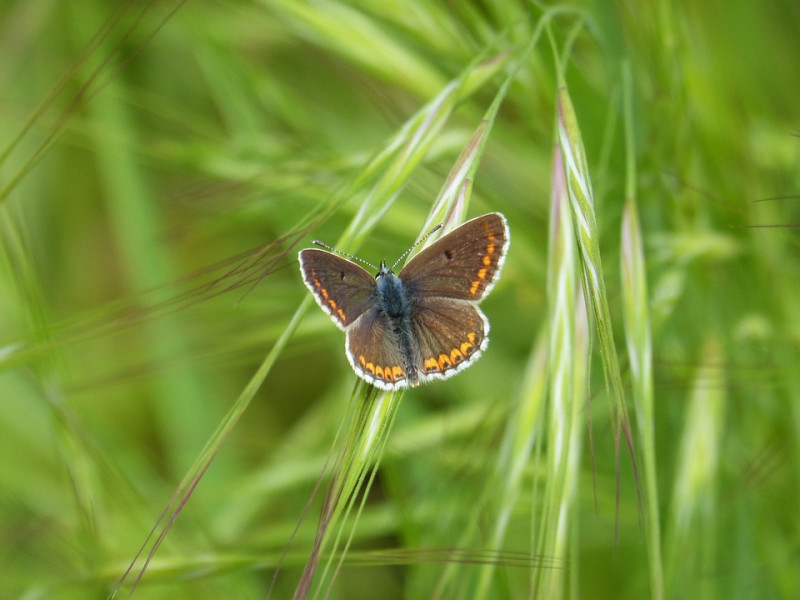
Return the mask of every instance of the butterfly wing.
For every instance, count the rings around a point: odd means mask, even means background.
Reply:
[[[368,310],[348,328],[346,339],[346,354],[351,365],[360,378],[384,390],[395,389],[409,385],[416,385],[417,379],[414,356],[417,352],[404,352],[399,336],[393,329],[392,325],[384,312],[374,306]]]
[[[352,367],[361,378],[382,389],[388,390],[417,385],[435,378],[445,379],[463,370],[477,359],[488,344],[489,323],[480,309],[471,302],[446,298],[420,298],[415,304],[414,310],[408,324],[411,329],[405,338],[411,342],[411,347],[404,351],[401,341],[402,337],[392,330],[392,325],[380,309],[372,308],[362,315],[347,331],[346,352]]]
[[[490,213],[466,222],[419,253],[400,271],[399,276],[414,296],[452,298],[477,302],[487,295],[500,274],[509,243],[509,231],[505,218],[500,213]]]
[[[411,322],[418,345],[419,379],[423,382],[433,378],[447,378],[463,370],[477,359],[488,344],[489,322],[476,305],[468,301],[437,297],[424,297],[416,302]]]
[[[374,305],[376,288],[375,279],[366,270],[352,262],[324,250],[312,249],[305,249],[299,252],[300,269],[304,282],[320,306],[341,329],[345,329]]]

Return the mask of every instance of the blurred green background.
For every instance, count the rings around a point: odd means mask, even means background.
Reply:
[[[449,568],[467,577],[494,565],[484,597],[667,598],[800,598],[800,368],[800,278],[797,225],[800,221],[800,6],[795,2],[433,2],[429,1],[79,2],[2,0],[0,12],[0,598],[103,598],[110,592],[138,551],[172,494],[233,406],[308,294],[297,273],[296,252],[316,238],[335,245],[357,213],[376,174],[366,170],[417,113],[453,83],[491,65],[489,77],[469,85],[398,195],[366,221],[347,247],[373,263],[399,256],[416,238],[445,179],[507,77],[511,79],[474,180],[470,216],[498,210],[508,218],[513,240],[502,278],[483,308],[493,323],[490,348],[476,365],[457,377],[406,393],[351,548],[336,581],[322,589],[333,598],[479,597],[476,587],[441,588]],[[583,442],[566,530],[567,547],[540,552],[534,526],[549,488],[538,461],[550,444],[546,422],[537,419],[532,452],[499,549],[475,540],[459,555],[441,550],[461,545],[464,522],[483,532],[497,518],[478,502],[503,451],[503,432],[524,389],[547,317],[548,228],[558,69],[557,52],[586,147],[623,383],[629,388],[620,292],[620,228],[631,159],[645,251],[653,348],[655,460],[661,543],[648,536],[636,495],[643,487],[624,448],[618,465],[597,346],[584,401],[592,400],[590,450],[588,404],[579,406]],[[271,597],[291,597],[310,552],[320,498],[304,513],[346,413],[355,378],[342,353],[343,335],[312,305],[275,363],[157,552],[135,598],[263,598],[290,539]],[[631,122],[633,145],[625,144],[625,119]],[[538,586],[545,570],[551,587]]]

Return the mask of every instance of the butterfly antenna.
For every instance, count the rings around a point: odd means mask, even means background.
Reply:
[[[318,240],[312,240],[312,243],[334,253],[361,263],[371,268],[376,271],[379,270],[376,266],[361,258],[351,254],[341,251]]]
[[[392,269],[404,258],[412,251],[430,237],[434,233],[440,229],[444,226],[440,223],[431,230],[418,241],[414,244],[399,257],[392,266]]]

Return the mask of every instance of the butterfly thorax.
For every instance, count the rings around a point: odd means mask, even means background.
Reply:
[[[383,261],[380,270],[376,276],[376,282],[379,304],[384,313],[392,320],[396,319],[401,320],[408,317],[410,306],[408,295],[402,280],[389,269]]]

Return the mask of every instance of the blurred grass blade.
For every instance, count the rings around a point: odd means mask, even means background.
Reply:
[[[512,402],[506,420],[506,426],[492,479],[486,487],[487,505],[492,511],[494,522],[490,537],[486,542],[488,550],[500,553],[504,546],[504,542],[514,511],[518,509],[519,498],[529,483],[526,471],[530,468],[532,455],[536,441],[542,437],[547,377],[546,345],[543,336],[538,336],[533,343],[518,395]],[[478,584],[473,597],[477,599],[494,597],[497,589],[495,578],[497,567],[504,564],[501,560],[498,564],[490,562],[484,566],[479,575]],[[531,552],[531,557],[551,557],[545,553]],[[531,573],[545,570],[532,568]]]
[[[645,500],[645,522],[646,540],[651,580],[651,592],[653,600],[660,600],[664,597],[657,477],[657,461],[655,439],[655,421],[652,358],[652,340],[646,265],[636,198],[633,131],[630,71],[626,64],[625,72],[625,118],[627,170],[626,200],[623,215],[621,237],[621,278],[622,308],[632,385],[632,398],[634,403],[643,459]]]
[[[263,2],[266,9],[275,12],[279,17],[288,21],[312,43],[341,54],[354,64],[376,75],[391,78],[400,73],[411,90],[424,98],[431,89],[441,89],[446,81],[422,57],[412,52],[407,44],[402,43],[380,26],[378,21],[370,18],[355,6],[332,0],[317,0],[313,3],[297,2],[293,0],[268,0]]]
[[[4,202],[54,144],[67,125],[81,109],[86,108],[106,87],[114,81],[121,68],[147,44],[184,4],[187,0],[174,0],[173,6],[168,8],[160,21],[156,23],[136,48],[124,57],[122,53],[126,42],[142,29],[142,23],[153,10],[153,3],[121,3],[102,25],[94,28],[94,34],[86,38],[91,40],[60,79],[55,83],[46,96],[30,113],[16,135],[0,153],[0,167],[6,162],[34,127],[54,104],[72,78],[93,58],[93,53],[100,52],[103,58],[94,68],[77,93],[72,96],[53,124],[49,125],[47,133],[15,174],[0,185],[0,205]],[[111,46],[110,42],[118,27],[128,27]],[[120,57],[122,58],[114,68],[109,67]],[[130,16],[129,11],[134,6],[134,14]]]
[[[716,339],[709,339],[706,344],[695,377],[684,421],[682,438],[679,445],[671,509],[667,526],[666,557],[667,562],[666,597],[719,598],[715,588],[713,575],[718,567],[714,563],[716,533],[715,526],[717,513],[720,509],[718,500],[720,456],[726,421],[725,362],[722,347]]]

